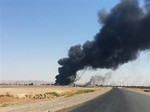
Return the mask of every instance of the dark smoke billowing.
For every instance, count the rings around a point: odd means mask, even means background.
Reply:
[[[85,68],[85,67],[100,68],[115,69],[120,65],[128,62],[137,58],[137,55],[139,51],[150,49],[150,4],[149,0],[145,0],[145,7],[143,8],[139,7],[138,1],[134,0],[123,0],[111,10],[109,14],[105,14],[104,12],[100,12],[99,16],[102,24],[103,25],[99,32],[96,34],[93,41],[88,41],[81,45],[72,46],[69,51],[68,53],[68,57],[66,58],[61,59],[57,62],[62,66],[58,69],[59,73],[56,77],[56,81],[55,84],[66,85],[67,85],[75,81],[76,76],[76,72]]]

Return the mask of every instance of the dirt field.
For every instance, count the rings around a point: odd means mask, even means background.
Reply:
[[[96,88],[98,87],[92,88],[78,87],[60,86],[49,86],[51,85],[43,86],[19,86],[5,85],[1,85],[0,88],[0,107],[6,107],[10,105],[14,105],[22,103],[31,102],[44,101],[52,99],[59,97],[68,97],[72,96],[76,94],[79,94],[93,92],[97,90],[103,89],[105,88]]]
[[[150,95],[150,88],[126,88],[129,90],[137,92],[144,94]]]

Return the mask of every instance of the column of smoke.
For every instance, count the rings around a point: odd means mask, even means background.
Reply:
[[[121,65],[128,62],[136,59],[139,52],[145,50],[150,49],[150,2],[149,0],[145,0],[145,6],[141,9],[137,0],[123,0],[113,8],[111,9],[110,13],[106,14],[105,12],[101,11],[99,15],[100,21],[102,25],[102,27],[98,33],[95,36],[93,41],[88,41],[86,42],[82,45],[76,45],[71,47],[68,53],[68,57],[59,60],[58,62],[61,67],[58,68],[59,73],[56,77],[56,81],[55,84],[63,85],[67,85],[74,82],[76,78],[76,75],[77,71],[84,69],[86,67],[91,67],[94,69],[99,68],[116,69]]]
[[[104,76],[100,75],[92,76],[89,82],[84,85],[109,85],[110,83],[110,81],[112,73],[110,71],[108,74],[107,72]]]

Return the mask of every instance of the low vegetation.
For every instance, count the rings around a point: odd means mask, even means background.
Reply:
[[[60,94],[54,91],[55,92],[48,92],[44,94],[51,95],[57,97],[61,96],[60,95]]]
[[[92,89],[85,89],[83,90],[71,91],[66,92],[65,95],[67,97],[73,96],[73,95],[77,94],[81,94],[85,93],[94,92],[96,90]]]
[[[81,87],[63,86],[54,86],[50,85],[34,86],[36,85],[31,86],[27,85],[29,86],[24,85],[26,86],[19,85],[15,86],[9,85],[5,85],[0,87],[0,107],[5,107],[12,104],[22,103],[35,101],[36,100],[48,100],[59,97],[70,97],[77,94],[81,94],[93,92],[99,89],[101,89],[104,87]]]
[[[144,92],[150,92],[150,89],[145,89]]]
[[[0,104],[0,107],[5,107],[9,105],[10,104],[5,103],[1,103],[3,104]]]

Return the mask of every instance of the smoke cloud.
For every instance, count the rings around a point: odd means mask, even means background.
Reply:
[[[110,71],[108,74],[107,72],[104,76],[100,75],[92,76],[89,82],[88,82],[84,85],[108,85],[109,80],[110,81],[112,73]]]
[[[116,69],[121,65],[128,62],[136,59],[140,51],[150,49],[150,4],[149,0],[145,0],[145,7],[143,8],[140,7],[137,0],[123,0],[113,8],[111,9],[110,13],[106,14],[104,14],[106,13],[101,11],[99,15],[101,15],[99,17],[101,21],[102,27],[98,33],[95,36],[93,41],[88,41],[86,42],[82,45],[78,45],[72,46],[68,52],[68,57],[59,60],[58,62],[61,67],[58,69],[59,73],[56,77],[56,81],[55,84],[63,85],[67,85],[74,82],[76,78],[76,75],[77,71],[81,70],[87,67],[91,67],[94,69],[99,68]]]

